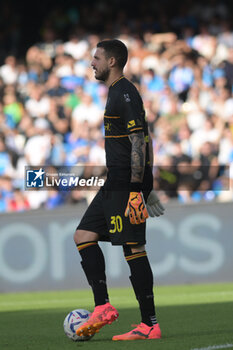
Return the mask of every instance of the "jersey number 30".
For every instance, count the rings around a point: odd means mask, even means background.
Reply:
[[[122,223],[122,219],[120,215],[116,215],[118,216],[111,216],[111,225],[113,225],[113,228],[109,230],[110,233],[121,232],[123,227]]]

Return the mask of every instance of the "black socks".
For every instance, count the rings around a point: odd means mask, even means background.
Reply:
[[[148,260],[147,255],[145,251],[136,253],[129,253],[128,249],[124,249],[125,251],[125,258],[129,265],[131,273],[130,279],[137,299],[138,300],[141,313],[142,322],[149,326],[153,326],[157,323],[155,311],[153,289],[153,276],[149,261]]]
[[[153,274],[145,251],[135,253],[131,253],[131,249],[128,247],[124,247],[125,257],[129,265],[131,273],[130,279],[137,299],[138,300],[141,314],[142,322],[150,326],[157,324],[154,302],[153,287]],[[95,303],[95,306],[102,305],[109,301],[106,282],[105,267],[105,262],[103,254],[97,242],[92,241],[79,244],[76,245],[82,258],[81,264],[86,275],[88,281],[93,291]]]
[[[77,244],[77,247],[82,258],[81,264],[86,276],[89,283],[92,288],[94,296],[95,306],[102,305],[109,301],[106,282],[105,267],[105,262],[104,257],[102,251],[97,242],[84,242],[86,243]]]

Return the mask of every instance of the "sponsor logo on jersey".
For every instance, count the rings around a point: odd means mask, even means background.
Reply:
[[[128,128],[134,127],[136,125],[135,120],[132,120],[128,122],[127,127]]]

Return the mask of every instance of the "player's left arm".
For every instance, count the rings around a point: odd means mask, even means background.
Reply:
[[[142,184],[143,180],[145,164],[146,154],[146,145],[144,136],[144,132],[139,132],[137,133],[132,133],[128,136],[130,141],[131,141],[131,148],[132,146],[131,153],[131,183],[137,183]]]
[[[142,191],[142,186],[144,173],[146,154],[146,145],[144,136],[144,132],[141,131],[136,133],[132,133],[129,135],[129,139],[131,142],[131,174],[130,193],[128,202],[127,207],[125,212],[125,216],[129,216],[131,224],[139,224],[144,222],[149,216],[145,204]]]

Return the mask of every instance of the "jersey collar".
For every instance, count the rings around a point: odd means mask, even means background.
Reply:
[[[122,76],[121,77],[114,81],[110,86],[110,87],[114,86],[117,82],[126,77]]]

